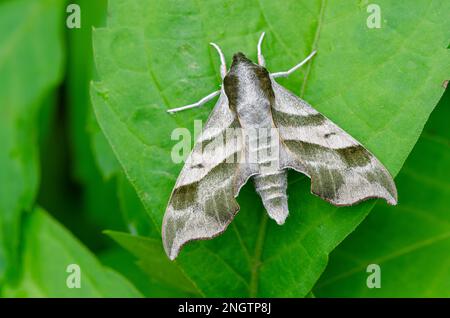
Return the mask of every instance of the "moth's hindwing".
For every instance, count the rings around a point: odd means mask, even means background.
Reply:
[[[340,206],[351,205],[368,198],[384,198],[389,203],[394,205],[397,201],[397,191],[392,177],[378,159],[347,133],[314,109],[304,101],[272,80],[272,85],[275,96],[275,101],[272,106],[272,114],[275,125],[278,129],[283,150],[281,159],[284,167],[292,168],[305,174],[311,178],[311,192],[330,202]]]
[[[239,136],[231,136],[234,141],[230,143],[229,131],[234,132],[239,130],[227,128],[238,128],[239,124],[235,114],[229,109],[227,96],[222,92],[219,99],[183,168],[177,180],[164,216],[162,230],[163,244],[167,254],[171,259],[175,259],[181,247],[189,241],[199,239],[208,239],[218,235],[224,231],[239,209],[235,198],[241,187],[250,176],[244,164],[239,162],[239,157],[243,151],[242,140]]]

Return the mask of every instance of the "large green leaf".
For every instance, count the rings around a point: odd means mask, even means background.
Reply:
[[[422,1],[409,2],[393,1],[378,1],[382,11],[382,29],[369,29],[366,25],[366,4],[353,1],[210,1],[206,2],[188,1],[116,0],[110,2],[108,26],[94,32],[94,53],[100,79],[92,88],[92,96],[98,120],[128,178],[134,186],[155,224],[160,225],[170,193],[181,167],[172,163],[170,153],[175,142],[169,138],[175,127],[187,127],[192,131],[194,119],[206,119],[212,105],[171,116],[164,111],[168,108],[190,103],[216,89],[219,83],[217,55],[207,44],[212,40],[221,45],[227,57],[239,50],[255,58],[257,38],[263,30],[268,33],[264,49],[270,71],[286,70],[316,48],[319,53],[312,63],[282,83],[304,98],[359,140],[378,156],[394,176],[398,172],[417,139],[424,124],[443,91],[441,84],[449,70],[447,46],[449,28],[445,14],[450,8],[450,3]],[[220,237],[210,241],[191,243],[182,252],[176,263],[205,296],[303,296],[308,293],[326,266],[328,254],[361,222],[373,206],[375,200],[349,208],[337,208],[311,195],[309,180],[294,173],[290,175],[289,196],[290,216],[283,227],[269,220],[251,185],[245,187],[238,198],[241,210],[229,229]]]
[[[450,201],[450,130],[447,125],[450,114],[450,89],[439,104],[418,143],[397,179],[400,202],[397,207],[389,207],[379,204],[359,228],[342,243],[330,256],[330,263],[315,290],[317,296],[332,297],[450,297],[450,215],[449,211]],[[367,274],[366,269],[369,264],[379,264],[381,269],[381,289],[369,289],[366,284]]]
[[[8,297],[139,297],[140,293],[124,278],[112,270],[105,267],[73,236],[41,209],[36,209],[25,218],[24,229],[24,241],[22,251],[21,279],[17,284],[4,286],[3,296]],[[67,273],[67,267],[72,264],[78,265],[80,270],[80,288],[69,288],[66,283],[71,272]]]
[[[27,0],[1,1],[0,2],[0,138],[1,142],[0,163],[0,282],[6,269],[11,267],[16,259],[19,239],[19,225],[21,212],[30,209],[36,195],[39,177],[38,166],[38,131],[39,127],[38,112],[43,100],[57,84],[61,78],[63,60],[62,33],[64,22],[62,18],[64,13],[63,6],[64,1],[54,0],[31,1]]]

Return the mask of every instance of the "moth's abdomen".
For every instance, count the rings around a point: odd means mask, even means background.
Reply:
[[[260,174],[253,177],[254,182],[257,193],[261,196],[264,206],[270,217],[276,221],[280,225],[284,223],[286,218],[288,215],[288,207],[286,190],[287,188],[287,174],[286,170],[279,170],[274,172],[264,174]]]

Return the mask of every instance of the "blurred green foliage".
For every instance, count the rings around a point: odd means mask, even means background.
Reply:
[[[15,269],[18,265],[19,257],[20,226],[22,214],[31,211],[35,203],[39,182],[39,128],[44,132],[49,121],[38,115],[41,111],[50,115],[54,106],[54,99],[49,96],[62,79],[64,59],[63,30],[59,24],[63,21],[64,9],[62,1],[23,1],[1,1],[0,6],[0,82],[1,113],[0,136],[2,148],[0,155],[0,271],[0,283],[8,276],[17,276]]]
[[[379,1],[385,15],[382,30],[368,30],[365,25],[367,3],[319,1],[238,1],[110,0],[70,0],[81,7],[81,29],[66,28],[68,0],[0,0],[0,295],[6,297],[142,297],[255,296],[313,296],[319,297],[342,296],[450,296],[449,166],[450,129],[448,125],[450,96],[448,89],[422,134],[422,128],[442,93],[441,81],[449,74],[447,3]],[[170,130],[178,126],[193,128],[192,119],[206,119],[210,106],[172,117],[164,113],[165,108],[192,102],[215,88],[219,84],[218,59],[207,43],[216,40],[228,56],[240,49],[254,57],[256,39],[263,30],[268,33],[264,48],[270,71],[288,68],[316,47],[320,51],[316,59],[293,77],[281,81],[369,147],[397,177],[400,204],[395,208],[371,201],[355,207],[337,209],[309,194],[309,179],[291,173],[289,190],[291,214],[283,228],[271,223],[251,185],[244,188],[239,198],[241,211],[226,233],[212,241],[191,243],[175,262],[170,262],[163,251],[160,236],[160,224],[172,186],[181,167],[170,162]],[[381,290],[366,289],[366,266],[378,262],[384,272]],[[81,288],[70,289],[66,283],[71,263],[81,268]],[[323,276],[317,281],[327,265],[328,255],[353,229],[358,228],[330,256],[330,262]],[[402,164],[421,135],[404,168]]]

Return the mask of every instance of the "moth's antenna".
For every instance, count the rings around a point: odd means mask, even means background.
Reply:
[[[214,43],[211,42],[210,45],[211,45],[218,51],[220,58],[221,64],[220,68],[221,78],[223,79],[225,76],[227,72],[226,63],[224,55],[222,51],[218,45]]]
[[[203,105],[221,93],[221,90],[218,90],[204,97],[196,103],[180,107],[172,109],[167,110],[168,113],[173,113],[188,109],[189,109],[201,106]]]
[[[315,50],[302,61],[290,69],[290,70],[283,72],[272,73],[271,76],[274,78],[282,77],[286,77],[298,69],[310,60],[310,59],[318,52]]]
[[[263,40],[265,36],[265,32],[262,32],[262,33],[259,39],[257,47],[258,60],[258,64],[262,66],[265,66],[265,60],[263,54],[262,56],[262,52],[261,48]]]

